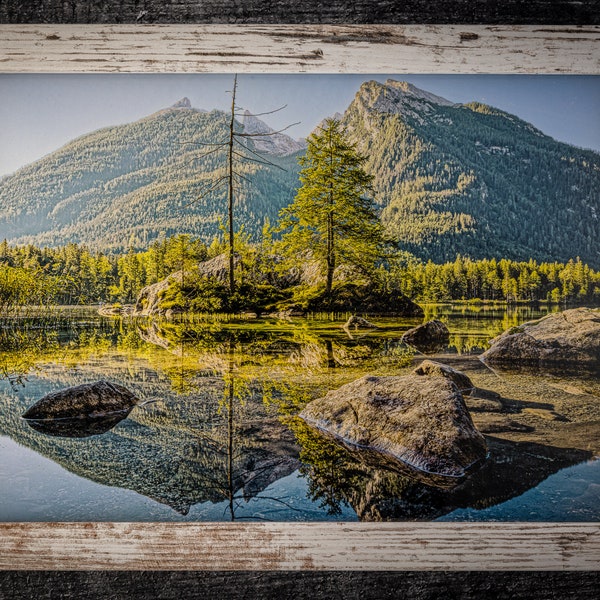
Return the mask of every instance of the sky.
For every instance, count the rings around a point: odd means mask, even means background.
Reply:
[[[363,81],[393,79],[406,81],[457,103],[479,101],[515,114],[556,139],[581,147],[600,151],[600,76],[550,75],[370,75],[241,74],[238,80],[238,105],[255,113],[263,113],[287,104],[285,110],[262,117],[272,128],[279,129],[300,121],[286,132],[294,138],[306,137],[323,118],[345,110]],[[186,96],[195,108],[228,110],[231,102],[232,75],[202,74],[0,74],[0,176],[11,173],[55,150],[74,138],[103,127],[131,122],[171,105]]]

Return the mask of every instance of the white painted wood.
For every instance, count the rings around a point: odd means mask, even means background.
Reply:
[[[319,25],[62,25],[0,25],[0,72],[224,72],[389,73],[567,73],[596,74],[600,72],[600,26],[570,27],[529,26],[395,25],[343,26]]]
[[[600,524],[454,523],[221,523],[172,524],[162,523],[31,523],[27,524],[0,524],[0,569],[53,570],[209,570],[224,571],[247,570],[349,570],[372,571],[424,570],[467,571],[596,570],[600,568]]]

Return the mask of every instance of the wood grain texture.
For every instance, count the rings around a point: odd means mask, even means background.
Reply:
[[[600,73],[600,27],[476,26],[373,25],[369,26],[233,26],[211,25],[196,26],[154,25],[150,26],[32,25],[0,25],[0,72],[249,72],[356,73],[569,73],[592,74]]]
[[[20,570],[0,572],[0,598],[10,600],[97,598],[125,599],[236,598],[340,598],[361,600],[399,598],[423,600],[464,598],[491,599],[561,599],[594,598],[600,585],[600,572],[584,571],[501,572],[382,571],[383,565],[375,571],[187,571],[66,571],[21,570],[46,568],[85,569],[76,550],[91,548],[84,564],[112,562],[112,569],[128,569],[127,562],[118,567],[109,547],[104,547],[105,534],[101,527],[114,528],[108,537],[120,556],[123,549],[132,544],[133,531],[119,532],[120,525],[78,526],[64,530],[57,538],[51,532],[56,526],[38,528],[34,523],[0,528],[0,557],[4,568]],[[373,0],[369,1],[309,0],[293,3],[282,0],[68,0],[0,0],[0,23],[112,23],[227,23],[268,24],[273,23],[418,24],[510,24],[569,25],[564,28],[552,27],[548,37],[560,37],[593,34],[594,45],[582,62],[596,61],[589,72],[597,72],[597,29],[586,26],[600,24],[600,3],[596,0],[571,1],[523,0]],[[545,535],[555,536],[549,547],[545,541],[541,547],[553,549],[553,561],[571,560],[582,546],[598,570],[597,533],[581,533],[580,526],[561,525],[540,526]],[[415,557],[428,556],[437,544],[461,565],[465,532],[461,528],[439,541],[437,535],[411,538]],[[205,548],[204,525],[198,525],[197,536],[187,544],[184,530],[164,534],[185,569],[198,548]],[[513,534],[512,528],[498,524],[496,533],[503,539],[501,556],[521,556],[523,535],[530,529],[524,524]],[[495,537],[487,531],[476,554],[485,551],[493,564]],[[545,57],[534,53],[532,71],[553,72]],[[402,55],[392,72],[418,72]],[[170,62],[155,64],[142,60],[142,70],[168,70]],[[146,551],[155,569],[164,556],[153,552],[151,540]],[[574,50],[567,50],[568,70],[578,71]],[[103,64],[105,70],[119,70],[121,65],[115,63],[111,69],[102,56],[91,71]],[[510,55],[524,53],[517,42],[511,41]],[[59,70],[77,70],[75,56]],[[516,72],[524,63],[510,59],[513,68],[502,72]],[[300,70],[303,64],[318,60],[296,60],[292,70]],[[443,56],[447,50],[439,43],[432,53]],[[21,57],[11,57],[8,63],[21,60],[32,51],[31,45]],[[236,537],[235,545],[246,546],[243,537]],[[461,568],[477,569],[477,563],[463,564]],[[434,63],[443,71],[445,58]],[[478,62],[476,46],[470,62]],[[129,57],[142,48],[129,48]],[[472,40],[462,39],[467,51]],[[364,65],[356,71],[365,72],[370,69]],[[78,532],[81,527],[87,532],[82,538]],[[529,536],[529,544],[536,544],[536,538]],[[0,44],[4,39],[4,29],[0,30]],[[386,53],[385,44],[377,50]],[[537,547],[529,554],[538,555]],[[195,64],[205,64],[196,57]],[[374,29],[365,28],[368,36]],[[343,552],[343,545],[334,551]]]
[[[31,570],[149,570],[274,571],[278,570],[387,571],[427,570],[432,571],[534,571],[582,571],[600,568],[600,524],[537,524],[515,523],[494,524],[454,523],[226,523],[171,524],[159,523],[42,523],[14,524],[0,524],[0,570],[26,569]]]
[[[1,0],[0,5],[0,22],[7,23],[193,23],[357,23],[423,23],[450,24],[454,23],[523,24],[600,24],[600,6],[598,0],[418,0],[306,0],[291,3],[287,0],[33,0]]]
[[[332,599],[357,600],[466,600],[573,600],[581,598],[594,599],[600,586],[600,572],[594,572],[313,572],[170,572],[166,571],[144,572],[95,571],[83,572],[12,571],[0,573],[0,598],[14,600],[74,600],[84,598],[88,600],[180,600],[186,598],[214,600],[263,600],[269,598],[303,600]]]

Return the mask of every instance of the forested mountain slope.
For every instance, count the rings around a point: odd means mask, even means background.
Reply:
[[[377,200],[382,210],[381,217],[389,234],[417,256],[437,262],[454,259],[457,253],[475,258],[494,257],[564,261],[577,256],[597,268],[600,264],[600,155],[555,141],[524,121],[503,111],[478,103],[457,105],[403,82],[389,80],[384,84],[373,81],[363,84],[342,119],[361,150],[368,158],[368,170],[373,174]]]
[[[82,136],[40,160],[0,180],[0,237],[15,243],[31,243],[54,246],[71,242],[86,243],[98,249],[122,251],[131,246],[142,249],[157,237],[183,233],[209,238],[218,232],[219,218],[226,214],[226,188],[222,187],[204,195],[216,179],[225,175],[226,157],[224,150],[211,153],[216,147],[205,144],[224,141],[228,135],[229,115],[219,111],[208,112],[191,108],[186,98],[172,107],[130,124],[110,127]],[[265,164],[254,164],[246,160],[238,160],[235,169],[241,175],[235,188],[235,220],[254,233],[260,232],[265,216],[275,220],[279,210],[293,199],[298,180],[297,151],[300,144],[280,133],[268,160],[283,166],[284,170]],[[263,138],[246,138],[252,149]],[[250,124],[252,133],[258,128],[255,118]]]
[[[404,82],[391,81],[364,83],[341,118],[349,134],[367,158],[366,168],[374,177],[374,194],[387,234],[404,249],[425,260],[453,261],[457,254],[473,257],[566,262],[577,257],[598,270],[600,263],[600,154],[555,141],[518,117],[480,103],[455,104]],[[225,171],[225,153],[203,144],[222,141],[227,137],[228,114],[192,109],[186,98],[172,107],[129,125],[111,127],[83,136],[44,158],[0,180],[0,237],[10,242],[57,246],[70,242],[84,243],[101,250],[145,249],[156,238],[185,232],[209,241],[218,231],[219,218],[226,214],[225,188],[201,196]],[[281,133],[261,138],[245,137],[252,149],[285,168],[240,161],[236,168],[244,177],[237,186],[235,197],[236,228],[243,224],[252,235],[259,235],[266,216],[276,222],[279,210],[291,202],[299,185],[297,159],[305,145]],[[249,133],[273,133],[263,122],[248,114],[237,126]]]

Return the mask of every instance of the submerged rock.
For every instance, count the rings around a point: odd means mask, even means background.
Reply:
[[[465,475],[470,468],[485,458],[487,450],[484,438],[474,426],[460,391],[454,383],[445,377],[437,376],[426,377],[414,374],[402,377],[384,377],[366,376],[329,393],[324,397],[309,403],[299,415],[307,423],[347,444],[380,452],[420,470],[430,473],[458,477]]]
[[[21,417],[35,420],[48,419],[66,419],[102,417],[116,412],[129,411],[138,403],[137,397],[123,386],[105,381],[100,381],[93,383],[80,385],[53,392],[45,396],[27,410]]]
[[[446,325],[442,322],[438,320],[431,320],[423,324],[409,330],[401,337],[402,341],[419,349],[426,352],[431,351],[436,351],[447,344],[449,340],[449,331]]]
[[[469,377],[463,373],[445,364],[430,360],[424,360],[418,367],[413,370],[413,373],[420,376],[437,376],[444,377],[454,382],[463,395],[471,394],[470,393],[474,386]]]
[[[348,320],[343,326],[344,329],[348,329],[352,328],[357,329],[377,329],[377,326],[362,317],[352,315]]]
[[[490,363],[521,363],[532,364],[569,363],[600,364],[600,309],[578,308],[547,315],[539,320],[527,322],[520,326],[509,329],[491,341],[491,347],[481,355],[482,361]]]

